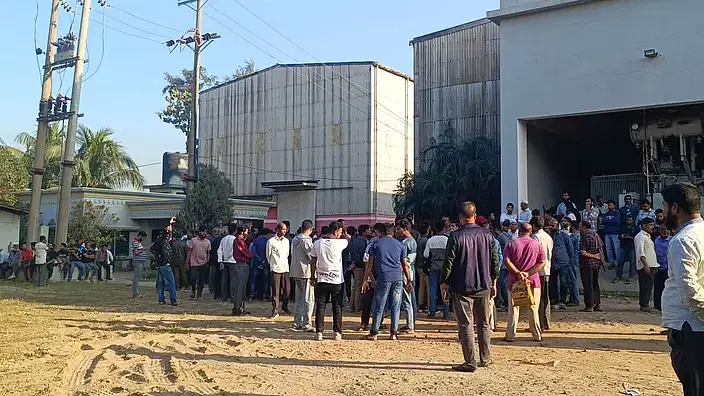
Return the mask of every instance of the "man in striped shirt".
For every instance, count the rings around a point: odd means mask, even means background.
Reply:
[[[142,243],[147,235],[145,231],[139,231],[136,238],[132,241],[132,261],[133,269],[132,290],[133,298],[137,298],[142,297],[140,290],[139,282],[142,277],[142,272],[147,260],[147,248],[144,247]]]

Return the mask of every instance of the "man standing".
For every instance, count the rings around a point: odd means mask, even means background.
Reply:
[[[624,205],[619,210],[621,217],[621,226],[625,225],[626,220],[628,216],[632,216],[634,219],[638,216],[639,210],[639,206],[633,203],[631,195],[626,195],[624,198]]]
[[[636,272],[636,259],[634,241],[635,236],[641,231],[635,223],[633,217],[629,215],[626,220],[626,223],[621,233],[620,248],[620,254],[616,271],[616,277],[613,282],[616,283],[622,279],[625,262],[629,261],[629,276],[624,283],[629,284],[635,280]]]
[[[634,239],[636,263],[636,268],[638,273],[639,285],[639,296],[640,310],[644,312],[653,312],[653,308],[650,307],[650,300],[653,290],[655,276],[658,271],[659,266],[656,255],[654,242],[652,241],[651,234],[654,223],[654,219],[649,217],[644,217],[641,223],[641,231],[636,235]]]
[[[437,311],[437,300],[439,288],[441,281],[442,270],[445,256],[448,237],[441,232],[443,226],[443,222],[435,222],[433,230],[434,234],[428,241],[423,252],[423,256],[430,261],[429,281],[430,285],[429,302],[429,309],[428,318],[434,319]],[[449,320],[449,304],[443,303],[443,319]]]
[[[46,236],[40,236],[39,242],[35,244],[35,263],[37,267],[37,277],[36,281],[38,286],[46,286],[48,281],[47,266],[47,257],[48,247],[46,244]]]
[[[652,210],[651,202],[646,199],[641,202],[641,208],[638,213],[636,219],[636,225],[640,226],[645,218],[649,218],[655,221],[656,219],[656,211]]]
[[[591,230],[591,223],[583,220],[580,224],[580,269],[582,282],[584,289],[584,298],[585,308],[580,312],[601,312],[600,299],[599,272],[604,260],[601,240],[598,236],[595,231]]]
[[[304,220],[301,225],[301,232],[292,240],[291,255],[292,259],[290,267],[290,277],[294,280],[295,288],[295,308],[293,329],[298,331],[313,332],[312,318],[315,301],[315,294],[313,286],[310,282],[312,275],[310,264],[313,246],[313,242],[311,236],[313,229],[313,224],[311,220]]]
[[[417,253],[417,243],[411,234],[412,226],[411,222],[406,219],[403,219],[398,222],[397,231],[396,231],[398,239],[401,240],[406,250],[406,255],[410,270],[411,288],[404,286],[404,290],[401,310],[406,313],[407,324],[405,328],[401,329],[401,332],[407,334],[413,334],[415,327],[415,320],[417,313],[417,304],[415,292],[415,264]]]
[[[608,211],[603,217],[603,223],[605,238],[606,252],[609,265],[608,269],[611,270],[615,268],[620,257],[620,237],[622,225],[621,220],[621,213],[616,208],[616,204],[612,199],[607,202]]]
[[[142,296],[139,283],[142,277],[142,272],[147,260],[147,249],[144,247],[142,242],[147,235],[145,231],[140,230],[137,235],[137,236],[132,242],[132,264],[133,268],[132,291],[132,298],[138,298]],[[73,268],[70,268],[69,273],[68,281],[72,280],[71,279]]]
[[[205,228],[201,228],[197,236],[191,239],[190,246],[187,255],[187,260],[190,268],[191,288],[191,293],[190,298],[199,300],[202,296],[204,286],[207,275],[207,271],[212,249],[211,241],[207,237],[207,232]],[[217,241],[218,247],[221,241],[218,229],[218,237]],[[219,266],[213,269],[219,272]]]
[[[429,303],[429,262],[424,256],[425,247],[429,238],[430,224],[428,221],[423,221],[418,226],[419,236],[417,240],[417,252],[415,268],[416,266],[416,274],[417,301],[419,310],[424,312],[428,309]]]
[[[504,341],[511,342],[515,341],[520,311],[520,307],[513,305],[512,288],[515,283],[528,281],[533,291],[534,299],[534,304],[530,306],[529,325],[534,341],[542,341],[542,336],[538,314],[538,306],[541,299],[541,284],[539,274],[547,262],[545,253],[539,242],[531,237],[532,229],[530,223],[522,223],[520,227],[520,237],[511,242],[504,251],[504,263],[509,272],[507,283],[509,294],[509,305],[507,327]]]
[[[410,270],[406,255],[406,249],[402,243],[393,237],[395,227],[384,224],[380,224],[376,227],[381,237],[374,243],[373,248],[369,250],[369,256],[370,264],[366,266],[364,279],[376,279],[375,294],[374,315],[371,329],[365,340],[376,341],[385,309],[390,298],[391,319],[390,340],[397,340],[398,328],[400,316],[400,309],[403,292],[404,278],[406,287],[412,286]],[[369,284],[365,283],[361,292],[366,293],[369,288]]]
[[[223,302],[227,302],[227,293],[222,290],[222,273],[219,267],[217,252],[223,236],[219,227],[213,228],[209,239],[210,243],[210,252],[205,272],[208,277],[208,284],[209,290],[215,300],[219,299]]]
[[[245,310],[245,303],[247,295],[247,285],[249,274],[249,261],[252,257],[252,253],[247,246],[246,242],[245,227],[239,227],[234,223],[228,224],[228,235],[221,240],[218,250],[218,260],[220,264],[220,269],[227,274],[228,284],[223,286],[223,294],[226,287],[229,291],[229,294],[233,300],[232,314],[236,316],[248,315],[250,313]]]
[[[363,300],[361,290],[362,285],[365,281],[364,276],[365,269],[364,264],[364,256],[370,234],[370,225],[359,225],[358,234],[350,241],[349,248],[349,252],[353,268],[354,289],[352,293],[351,304],[355,312],[361,312],[363,304],[362,301]]]
[[[562,200],[559,204],[557,208],[556,215],[558,218],[562,218],[567,215],[571,213],[575,214],[577,216],[579,215],[579,211],[576,204],[571,201],[570,194],[567,192],[563,192],[562,196]]]
[[[520,223],[525,222],[529,222],[533,216],[527,200],[522,200],[520,203],[520,210],[518,214],[517,221]]]
[[[701,396],[704,392],[704,222],[701,215],[701,198],[697,187],[688,183],[676,183],[663,190],[664,208],[667,228],[679,229],[670,242],[668,253],[668,278],[665,283],[665,289],[662,296],[662,326],[668,329],[668,342],[672,349],[671,354],[672,365],[683,387],[684,396]]]
[[[160,305],[165,305],[165,288],[168,289],[171,306],[177,306],[176,290],[173,272],[171,265],[172,259],[172,251],[170,241],[172,237],[170,230],[172,226],[168,226],[154,244],[152,248],[155,255],[158,273],[157,287],[158,297],[158,301]]]
[[[103,244],[104,245],[99,246],[95,254],[95,262],[98,268],[97,272],[98,278],[98,282],[103,281],[103,270],[105,271],[105,275],[106,281],[110,276],[110,259],[109,261],[107,246]]]
[[[589,221],[592,227],[592,230],[598,230],[598,221],[600,213],[598,208],[593,206],[593,201],[591,197],[587,197],[585,201],[585,209],[580,212],[581,218],[583,220]]]
[[[188,273],[188,247],[184,239],[181,238],[181,234],[174,232],[174,237],[171,242],[172,248],[172,257],[173,263],[172,263],[175,279],[176,289],[181,290],[188,287],[190,283]]]
[[[659,311],[662,311],[661,299],[664,289],[666,280],[668,279],[668,251],[670,242],[672,238],[670,235],[670,231],[664,224],[660,229],[660,234],[654,242],[657,259],[659,266],[658,270],[655,276],[654,289],[654,308]]]
[[[566,218],[562,220],[562,228],[558,230],[553,239],[554,245],[551,264],[551,273],[549,290],[552,308],[565,309],[568,296],[571,292],[573,284],[577,279],[572,279],[572,267],[576,258],[576,254],[569,230],[570,226],[570,221]],[[576,294],[578,297],[578,289]]]
[[[508,269],[505,267],[504,260],[500,264],[500,271],[497,290],[499,304],[498,311],[507,313],[509,304],[508,299],[507,283],[508,273]],[[510,220],[505,220],[501,225],[501,231],[497,237],[501,247],[502,255],[508,245],[514,238],[514,234],[510,230]]]
[[[535,216],[530,222],[534,233],[533,238],[537,240],[543,249],[545,257],[545,264],[540,272],[541,292],[541,296],[539,308],[539,319],[542,332],[548,331],[550,327],[550,323],[551,311],[549,286],[550,278],[550,270],[553,248],[554,243],[550,235],[543,230],[544,224],[544,218]]]
[[[502,223],[506,220],[513,221],[517,221],[517,217],[514,213],[514,204],[509,202],[506,206],[506,212],[501,214],[500,219]]]
[[[316,334],[315,338],[318,342],[323,340],[324,320],[325,309],[329,300],[332,304],[334,340],[342,340],[342,304],[344,296],[344,273],[342,251],[348,247],[348,240],[343,235],[342,222],[332,222],[329,226],[329,234],[323,236],[314,243],[310,256],[311,271],[313,275],[310,280],[311,285],[315,285],[316,304],[315,321]]]
[[[250,300],[261,297],[263,301],[269,301],[270,291],[270,275],[269,264],[266,257],[266,248],[268,240],[272,237],[273,233],[270,229],[264,228],[254,242],[251,250],[253,254],[253,259],[251,260],[250,275]]]
[[[288,307],[290,290],[289,267],[288,259],[290,251],[290,243],[287,237],[288,228],[285,223],[279,223],[276,228],[276,235],[268,240],[266,246],[266,257],[271,269],[271,282],[272,302],[273,310],[270,319],[275,319],[279,317],[279,310],[282,309],[286,314],[290,314]]]
[[[480,361],[478,366],[485,367],[491,363],[490,354],[491,327],[490,323],[491,311],[489,300],[496,296],[496,284],[499,274],[499,261],[498,252],[495,248],[496,241],[489,229],[476,225],[476,205],[468,201],[461,204],[459,213],[460,221],[464,226],[448,239],[446,253],[443,266],[441,291],[444,301],[448,301],[448,288],[452,295],[453,306],[457,321],[461,345],[465,362],[452,368],[456,371],[473,372],[478,368],[474,344],[475,340],[474,333],[476,324],[479,340]]]

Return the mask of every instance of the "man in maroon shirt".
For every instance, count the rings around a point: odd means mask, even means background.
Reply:
[[[229,235],[223,238],[218,249],[218,260],[220,264],[220,269],[228,275],[230,295],[234,302],[232,310],[232,314],[238,316],[250,314],[245,309],[246,294],[249,275],[249,261],[253,256],[246,243],[245,228],[233,223],[228,226]]]

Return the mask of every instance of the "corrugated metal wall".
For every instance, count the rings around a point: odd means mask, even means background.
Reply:
[[[416,166],[420,165],[417,159],[423,149],[428,146],[431,138],[437,138],[448,122],[460,136],[469,138],[480,136],[494,138],[498,149],[500,134],[500,98],[499,27],[489,20],[482,20],[412,40],[414,55],[415,107],[415,144]]]
[[[240,80],[201,93],[200,123],[200,162],[214,164],[232,179],[236,196],[272,194],[272,190],[261,188],[261,182],[312,179],[320,180],[317,195],[317,214],[355,214],[372,212],[370,193],[372,186],[372,98],[372,64],[359,62],[322,65],[277,65]],[[384,95],[403,95],[403,92],[391,92]]]

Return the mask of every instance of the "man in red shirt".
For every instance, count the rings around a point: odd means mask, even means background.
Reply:
[[[34,256],[34,251],[30,247],[23,243],[22,249],[20,265],[20,269],[22,269],[24,275],[25,281],[30,281],[33,277],[33,272],[31,267]]]
[[[233,223],[227,226],[229,234],[223,238],[217,251],[220,268],[223,272],[223,280],[229,279],[229,285],[223,284],[223,294],[225,291],[225,286],[229,287],[230,295],[234,301],[232,310],[232,314],[238,316],[250,314],[245,309],[246,294],[249,275],[249,261],[252,257],[252,253],[249,249],[246,240],[245,228]]]

